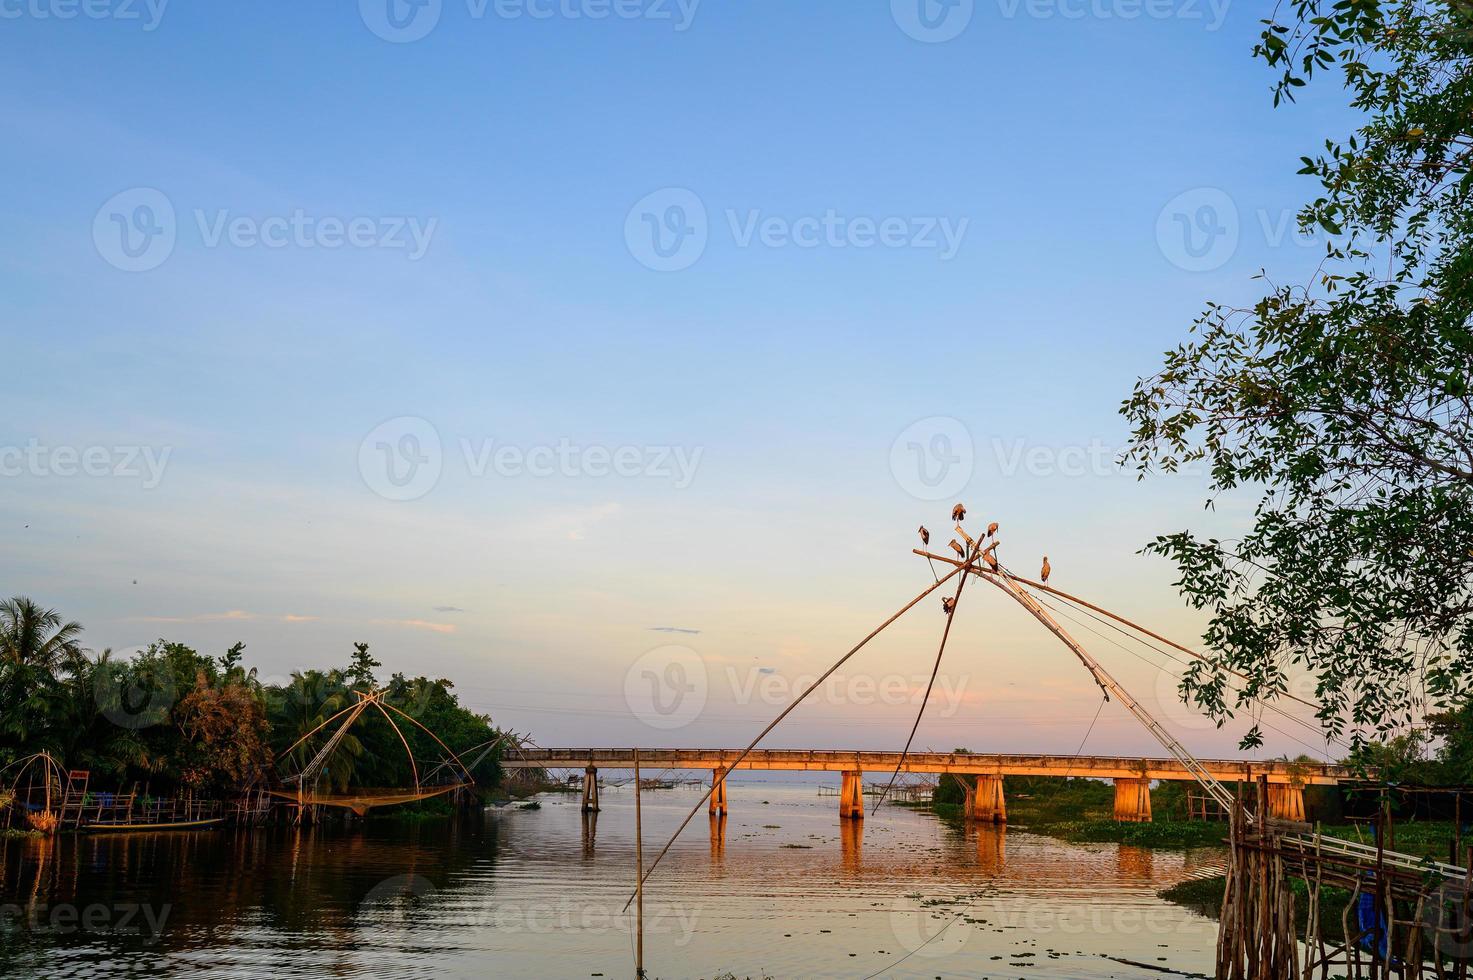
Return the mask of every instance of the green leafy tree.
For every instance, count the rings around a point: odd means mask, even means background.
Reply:
[[[292,673],[290,685],[268,688],[266,695],[271,732],[271,748],[278,761],[278,772],[283,775],[299,773],[311,760],[324,739],[330,736],[342,719],[322,726],[356,700],[340,671],[307,670]],[[343,790],[356,781],[359,760],[364,754],[364,746],[357,731],[349,730],[324,765],[322,789],[330,791]],[[294,744],[320,728],[319,738],[311,738],[292,749]]]
[[[66,681],[86,672],[88,660],[80,644],[81,624],[66,621],[54,610],[41,607],[29,598],[15,597],[0,603],[0,761],[6,762],[44,749],[56,752],[61,749],[61,739],[72,720],[72,702]]]
[[[349,684],[355,688],[366,691],[373,690],[377,683],[373,670],[381,665],[380,661],[372,657],[367,643],[353,643],[354,651],[351,656],[349,666],[345,672],[345,676]]]
[[[1276,106],[1324,73],[1337,72],[1364,122],[1353,135],[1303,159],[1301,172],[1317,180],[1321,191],[1299,214],[1300,225],[1332,234],[1318,274],[1306,284],[1274,284],[1248,309],[1211,304],[1157,374],[1141,380],[1122,408],[1134,431],[1125,459],[1145,473],[1202,461],[1210,464],[1212,499],[1235,490],[1258,497],[1251,526],[1238,540],[1209,539],[1187,531],[1159,536],[1144,549],[1175,562],[1183,596],[1212,615],[1205,637],[1214,661],[1195,665],[1184,679],[1184,694],[1221,721],[1249,702],[1284,692],[1290,670],[1307,670],[1317,679],[1322,721],[1330,731],[1390,731],[1417,724],[1426,711],[1454,704],[1473,678],[1473,342],[1473,214],[1469,165],[1473,147],[1473,7],[1452,1],[1293,0],[1282,19],[1268,20],[1255,54],[1280,73],[1273,92]],[[1228,687],[1225,668],[1250,677],[1240,694]],[[1256,725],[1242,739],[1246,748],[1262,743]]]

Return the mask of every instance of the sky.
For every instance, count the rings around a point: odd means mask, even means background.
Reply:
[[[915,531],[926,523],[944,549],[952,503],[966,502],[972,529],[997,520],[1002,560],[1030,576],[1048,554],[1055,584],[1192,645],[1205,622],[1176,595],[1170,563],[1138,553],[1155,535],[1185,529],[1228,536],[1245,527],[1254,499],[1230,494],[1208,512],[1202,473],[1137,478],[1114,463],[1129,433],[1117,407],[1208,302],[1251,303],[1259,269],[1288,282],[1312,270],[1324,241],[1296,234],[1292,214],[1314,192],[1297,160],[1355,123],[1333,85],[1274,111],[1270,71],[1250,57],[1261,10],[1221,0],[344,0],[315,4],[108,0],[0,0],[1,328],[8,357],[0,399],[0,585],[81,621],[90,647],[128,653],[162,637],[217,654],[239,640],[263,679],[343,663],[363,640],[390,671],[448,677],[465,703],[545,745],[743,745],[811,679],[933,581]],[[917,748],[1160,755],[1161,749],[1026,612],[981,583],[965,593]],[[905,741],[945,623],[936,592],[866,648],[768,738],[772,747],[895,749]],[[1077,637],[1199,756],[1235,756],[1245,720],[1219,730],[1176,701],[1173,665],[1086,620]],[[1315,735],[1273,716],[1263,756],[1325,750]]]

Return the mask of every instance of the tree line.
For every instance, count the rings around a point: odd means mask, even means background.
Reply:
[[[395,673],[382,683],[367,644],[357,643],[341,668],[294,670],[285,683],[264,684],[244,662],[244,644],[237,643],[219,656],[205,655],[182,643],[159,639],[130,658],[116,657],[109,648],[95,654],[82,645],[82,626],[22,596],[0,602],[0,767],[45,750],[66,768],[90,770],[93,787],[145,785],[156,795],[181,790],[221,795],[278,781],[284,775],[300,771],[324,741],[320,736],[292,746],[369,691],[385,691],[384,701],[411,716],[457,753],[495,741],[500,735],[490,718],[462,707],[449,680]],[[402,787],[424,778],[445,755],[433,737],[402,719],[396,731],[378,712],[365,712],[344,736],[326,763],[318,789],[330,792],[355,787]],[[501,778],[495,749],[473,768],[480,785],[495,785]]]

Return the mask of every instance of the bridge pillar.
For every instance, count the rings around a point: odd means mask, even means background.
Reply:
[[[1006,814],[1003,775],[977,775],[975,788],[968,788],[963,781],[964,789],[970,789],[965,795],[966,819],[991,823],[1006,823]]]
[[[844,771],[842,775],[841,789],[839,801],[839,813],[841,820],[849,819],[862,820],[864,816],[864,805],[862,781],[862,771]]]
[[[600,809],[597,776],[597,770],[593,767],[587,767],[585,771],[582,798],[582,811],[586,813],[597,813]]]
[[[1268,810],[1271,817],[1278,819],[1300,822],[1304,822],[1306,817],[1303,787],[1292,783],[1268,783]]]
[[[719,815],[724,816],[729,813],[729,809],[727,797],[727,790],[725,782],[725,772],[721,769],[714,769],[713,774],[713,790],[710,797],[708,811],[710,815]]]
[[[1121,822],[1152,822],[1152,815],[1150,793],[1150,780],[1142,778],[1115,778],[1114,820]]]

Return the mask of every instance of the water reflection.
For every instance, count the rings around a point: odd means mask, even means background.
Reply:
[[[845,819],[839,821],[843,869],[848,875],[856,877],[861,873],[861,850],[863,839],[864,820]]]
[[[597,831],[598,811],[586,811],[581,814],[582,828],[582,855],[584,862],[594,860]]]
[[[713,813],[708,816],[709,824],[710,855],[712,867],[718,867],[724,862],[728,816],[724,813]]]
[[[1006,840],[1007,830],[1005,824],[978,824],[968,830],[976,836],[976,860],[978,870],[991,875],[1000,875],[1006,868]]]
[[[76,836],[7,843],[0,853],[0,974],[9,977],[359,977],[612,976],[629,973],[630,919],[624,908],[634,879],[632,793],[610,787],[597,814],[581,814],[577,797],[547,796],[538,811],[511,808],[425,824],[371,821],[359,829],[281,828],[244,832]],[[1102,958],[1107,953],[1188,970],[1209,969],[1215,932],[1210,922],[1159,901],[1154,892],[1214,860],[1212,851],[1187,855],[1105,845],[1073,846],[1004,826],[950,827],[896,806],[847,822],[811,787],[747,787],[732,783],[730,816],[710,818],[705,841],[695,827],[674,846],[646,890],[646,952],[653,976],[710,976],[723,971],[780,977],[995,975],[1072,978],[1155,976]],[[704,790],[645,792],[646,862]]]

